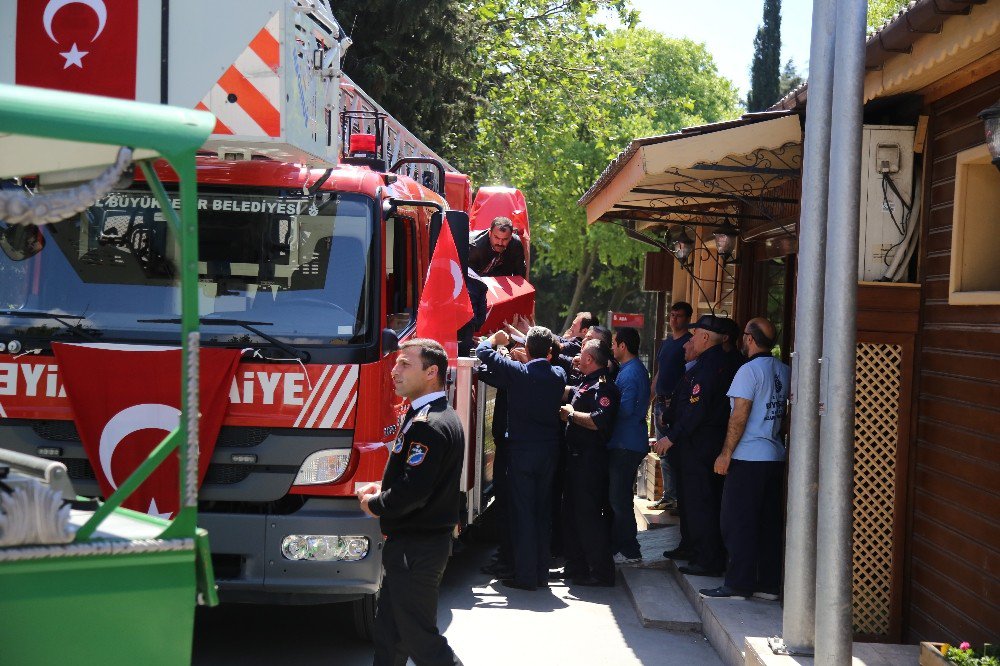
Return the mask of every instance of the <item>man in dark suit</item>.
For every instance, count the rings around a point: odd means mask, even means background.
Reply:
[[[382,556],[385,571],[374,628],[375,666],[403,665],[410,656],[417,664],[461,664],[437,628],[438,589],[450,554],[452,533],[459,519],[460,501],[459,487],[464,451],[464,434],[459,418],[447,401],[444,384],[448,361],[444,348],[434,340],[413,339],[402,344],[392,374],[396,393],[412,402],[390,454],[380,489],[373,483],[357,491],[362,511],[379,518],[386,541]]]
[[[508,482],[514,561],[514,577],[500,581],[504,586],[527,590],[547,585],[550,548],[552,485],[562,426],[559,415],[566,378],[564,371],[550,364],[553,335],[548,328],[533,326],[526,334],[526,364],[498,354],[496,346],[506,346],[510,337],[500,330],[480,344],[476,351],[478,357],[489,369],[495,385],[508,390],[508,413],[507,444],[509,449]]]

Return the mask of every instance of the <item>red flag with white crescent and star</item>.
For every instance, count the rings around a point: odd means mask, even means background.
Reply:
[[[127,345],[52,343],[67,395],[72,406],[75,424],[104,497],[108,497],[145,460],[148,455],[180,422],[181,349]],[[228,402],[228,390],[239,364],[240,351],[233,349],[201,348],[200,355],[199,485],[206,473]],[[179,455],[175,450],[122,505],[128,508],[168,518],[179,512]]]
[[[136,69],[138,34],[138,0],[18,0],[15,37],[15,84],[129,99],[134,99],[136,91]]]
[[[417,337],[434,339],[441,343],[448,352],[449,362],[452,366],[457,365],[457,331],[473,317],[473,311],[458,253],[449,225],[446,221],[442,226],[429,268],[427,277],[419,302],[416,329]]]

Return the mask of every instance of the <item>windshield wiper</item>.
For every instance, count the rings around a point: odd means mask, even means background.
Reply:
[[[310,362],[311,356],[308,351],[298,349],[274,337],[259,330],[254,326],[273,325],[273,322],[246,321],[237,319],[222,319],[201,317],[199,323],[205,325],[232,326],[238,326],[256,335],[296,358],[306,363]],[[138,319],[138,323],[164,323],[177,324],[181,323],[181,318],[168,318],[166,319]]]
[[[73,324],[63,320],[64,318],[81,320],[87,318],[84,316],[70,315],[59,315],[42,311],[8,310],[0,310],[0,316],[6,316],[16,318],[39,319],[51,319],[63,325],[66,329],[82,338],[92,342],[99,342],[99,339],[77,324]]]

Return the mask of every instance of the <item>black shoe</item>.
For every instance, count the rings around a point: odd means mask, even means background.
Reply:
[[[699,595],[703,598],[731,599],[738,600],[746,600],[750,594],[746,592],[735,590],[724,585],[714,588],[699,589]]]
[[[512,577],[513,573],[512,569],[506,565],[498,562],[481,567],[480,571],[482,573],[500,578],[508,578]]]
[[[500,584],[505,587],[523,590],[526,591],[536,591],[538,586],[524,584],[520,583],[513,579],[500,579]]]
[[[571,582],[575,585],[597,587],[615,587],[615,580],[608,580],[597,578],[593,576],[588,576],[586,577],[573,578]]]
[[[675,548],[676,549],[668,550],[663,552],[663,557],[668,559],[679,560],[689,560],[693,553],[689,549]]]
[[[679,572],[686,575],[691,575],[711,577],[719,577],[723,574],[723,570],[710,569],[698,564],[688,564],[690,565],[677,567]]]

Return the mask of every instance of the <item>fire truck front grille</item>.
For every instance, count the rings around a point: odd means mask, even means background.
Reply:
[[[247,478],[254,470],[254,466],[250,465],[226,464],[212,464],[209,467],[203,482],[207,484],[228,484],[237,483]]]
[[[269,428],[224,426],[220,430],[216,442],[217,447],[254,447],[266,440],[270,433]],[[31,422],[31,427],[38,436],[48,441],[77,442],[82,441],[73,421],[60,421],[38,420]]]
[[[245,427],[223,426],[220,431],[216,441],[216,446],[225,447],[254,447],[266,440],[270,433],[270,429],[255,427]]]
[[[68,476],[72,479],[87,480],[95,480],[96,476],[88,460],[76,458],[67,458],[62,460],[66,464]]]
[[[40,420],[32,422],[32,428],[37,435],[46,440],[53,441],[80,442],[80,437],[73,421],[60,421]]]

